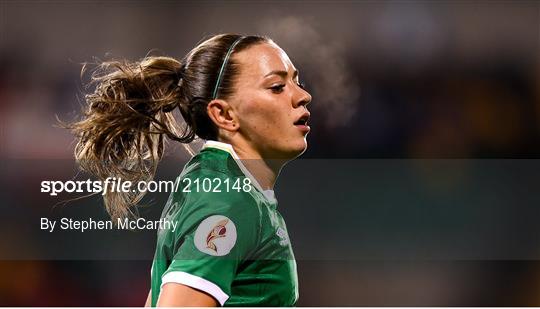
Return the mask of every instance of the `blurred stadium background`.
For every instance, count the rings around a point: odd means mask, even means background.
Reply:
[[[269,35],[288,52],[313,95],[310,146],[302,159],[285,168],[276,190],[298,260],[301,306],[505,306],[540,305],[540,239],[538,191],[540,145],[539,56],[539,3],[535,1],[335,1],[226,1],[152,1],[0,1],[0,254],[0,306],[143,306],[150,283],[149,272],[155,237],[154,233],[46,233],[39,230],[39,217],[106,218],[98,196],[75,201],[62,208],[52,206],[73,196],[50,197],[38,191],[41,180],[69,180],[78,172],[72,158],[73,140],[67,131],[54,127],[56,119],[73,120],[79,110],[82,87],[80,73],[81,63],[101,59],[139,59],[149,52],[181,58],[204,36],[224,32],[258,33]],[[171,147],[157,179],[174,179],[188,158],[179,147]],[[158,218],[167,194],[149,194],[154,206],[142,211],[148,218]]]

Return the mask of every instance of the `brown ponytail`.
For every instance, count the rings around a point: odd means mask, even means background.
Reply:
[[[211,95],[222,61],[230,46],[240,36],[232,34],[215,35],[197,46],[181,61],[168,57],[147,57],[138,62],[117,61],[101,62],[93,71],[89,86],[96,86],[93,92],[85,95],[86,104],[82,120],[65,126],[73,131],[78,140],[75,150],[75,158],[81,169],[94,175],[101,181],[111,177],[134,183],[152,180],[164,152],[165,137],[183,143],[189,143],[197,136],[204,139],[217,139],[217,130],[207,115],[206,106],[211,99]],[[112,219],[131,217],[136,215],[131,208],[144,197],[144,192],[109,192],[104,195],[105,206]],[[237,64],[232,57],[225,70],[219,92],[219,98],[226,99],[233,91],[234,78],[239,71]],[[237,52],[250,46],[269,39],[257,36],[247,36],[233,49]],[[182,127],[174,116],[177,106],[186,124]]]
[[[172,112],[181,102],[178,82],[181,77],[181,63],[170,57],[148,57],[139,62],[133,63],[113,61],[101,63],[92,74],[90,83],[95,85],[95,91],[85,96],[87,106],[84,112],[84,119],[68,126],[79,139],[75,149],[75,157],[81,168],[103,181],[108,177],[112,177],[133,183],[152,180],[164,151],[164,134],[171,139],[186,143],[192,141],[194,137],[193,131],[179,129],[179,125]],[[132,216],[130,207],[140,201],[144,194],[140,192],[108,192],[104,195],[105,207],[113,219]]]

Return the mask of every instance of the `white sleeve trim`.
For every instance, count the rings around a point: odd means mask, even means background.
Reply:
[[[161,289],[165,283],[176,283],[183,284],[190,287],[200,290],[209,294],[215,298],[219,302],[222,307],[229,297],[219,286],[205,279],[185,272],[179,271],[173,271],[165,274],[162,278]]]

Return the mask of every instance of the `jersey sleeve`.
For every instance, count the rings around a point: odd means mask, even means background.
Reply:
[[[214,297],[223,306],[231,294],[231,286],[241,262],[248,259],[257,247],[259,239],[261,224],[261,217],[258,206],[247,192],[207,192],[205,193],[189,193],[185,198],[183,207],[178,216],[180,232],[175,240],[174,256],[168,268],[162,276],[161,285],[172,282],[183,284],[207,293]]]

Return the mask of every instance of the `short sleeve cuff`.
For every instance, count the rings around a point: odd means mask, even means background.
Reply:
[[[229,297],[219,286],[205,279],[185,272],[179,271],[173,271],[165,274],[162,278],[161,289],[165,283],[177,283],[181,284],[200,290],[209,294],[213,297],[223,306],[226,301]]]

